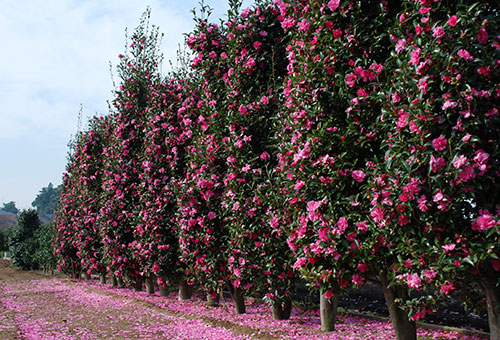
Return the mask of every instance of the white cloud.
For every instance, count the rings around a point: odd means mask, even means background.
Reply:
[[[17,201],[19,207],[29,207],[39,190],[50,183],[59,184],[66,161],[66,146],[70,136],[76,132],[80,105],[83,105],[83,121],[97,113],[102,115],[108,113],[107,102],[113,98],[109,61],[116,65],[118,54],[125,50],[125,27],[130,34],[139,23],[140,16],[149,5],[152,11],[150,23],[158,26],[165,35],[160,46],[166,60],[175,60],[178,44],[184,42],[183,34],[191,31],[193,27],[192,15],[189,10],[198,6],[199,0],[37,0],[9,1],[0,1],[0,38],[2,49],[0,57],[0,202]],[[227,0],[204,0],[214,9],[212,20],[223,17],[227,7]],[[245,6],[253,1],[245,0]],[[164,71],[169,67],[165,62]]]

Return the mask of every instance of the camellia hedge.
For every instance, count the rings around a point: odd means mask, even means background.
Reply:
[[[56,225],[57,238],[54,245],[62,272],[105,275],[141,290],[143,279],[150,292],[158,285],[180,283],[180,297],[189,298],[189,285],[198,284],[212,303],[227,287],[239,313],[245,313],[245,295],[262,296],[272,305],[274,319],[288,319],[296,280],[301,278],[320,294],[322,330],[333,330],[339,293],[372,282],[382,287],[398,339],[416,339],[415,321],[432,312],[437,300],[453,291],[468,296],[478,287],[485,293],[492,339],[500,339],[500,195],[499,132],[500,58],[499,5],[495,2],[420,0],[404,1],[277,0],[256,2],[254,7],[240,11],[240,1],[232,0],[227,19],[218,25],[207,21],[208,8],[202,7],[193,32],[185,38],[192,58],[166,77],[160,75],[159,28],[149,26],[147,11],[118,65],[120,80],[110,115],[92,120],[88,130],[77,136],[70,154]],[[435,292],[434,296],[413,293],[424,290]]]

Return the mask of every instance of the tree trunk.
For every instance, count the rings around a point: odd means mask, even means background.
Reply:
[[[232,282],[228,282],[227,285],[237,314],[245,314],[246,312],[245,301],[242,290],[238,287],[234,287],[231,283]]]
[[[217,293],[208,293],[207,296],[207,305],[211,307],[217,307],[219,304],[219,296]],[[212,294],[214,294],[215,297],[212,296]]]
[[[83,273],[83,277],[85,280],[89,280],[91,279],[91,275],[89,274],[85,271]]]
[[[395,331],[397,340],[417,340],[416,331],[416,324],[408,318],[408,314],[397,306],[396,299],[404,301],[409,298],[406,288],[400,285],[395,285],[391,287],[388,287],[389,281],[386,274],[384,273],[380,275],[380,283],[384,292],[386,303],[390,313],[390,317]]]
[[[104,285],[105,283],[106,285],[106,275],[105,273],[101,273],[100,276],[100,283]]]
[[[187,281],[181,280],[179,284],[179,292],[178,299],[181,300],[187,300],[191,298],[192,296],[192,286],[188,285]]]
[[[282,302],[274,302],[272,306],[272,312],[274,321],[275,320],[288,320],[290,317],[292,306],[292,302],[290,298],[284,298],[286,299]]]
[[[136,279],[134,286],[134,290],[137,292],[138,292],[142,291],[142,287],[143,283],[142,278],[140,278],[140,277]]]
[[[492,268],[489,268],[482,279],[479,285],[485,294],[487,305],[489,327],[490,329],[490,340],[500,340],[500,286],[497,285],[497,283],[499,276],[498,272],[494,272]]]
[[[118,286],[120,288],[126,288],[125,285],[125,284],[122,278],[120,277],[117,278]]]
[[[115,275],[111,275],[111,283],[112,287],[118,287],[118,281],[116,276]]]
[[[336,322],[337,310],[339,298],[337,293],[334,297],[327,299],[322,291],[320,297],[320,308],[321,330],[327,332],[334,331]]]
[[[147,276],[145,280],[146,290],[147,294],[154,294],[155,291],[154,282],[153,278],[151,276]]]

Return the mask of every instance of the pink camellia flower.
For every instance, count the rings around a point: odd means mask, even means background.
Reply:
[[[446,281],[441,287],[440,292],[446,295],[448,295],[454,288],[453,284]]]
[[[260,156],[261,159],[264,160],[268,159],[270,155],[266,152],[263,152]]]
[[[335,29],[333,33],[334,38],[337,39],[342,35],[342,31],[339,29]]]
[[[458,103],[455,101],[452,100],[448,100],[444,102],[442,106],[442,110],[445,110],[449,108],[453,108],[457,107]]]
[[[467,159],[464,155],[461,155],[457,157],[453,163],[453,166],[457,169],[461,168],[465,163],[466,163]]]
[[[448,21],[448,25],[452,27],[456,26],[457,22],[457,17],[456,15],[452,15],[449,19]]]
[[[415,274],[408,275],[406,279],[409,287],[417,289],[420,288],[421,284],[421,279],[419,275],[415,273]]]
[[[446,149],[447,145],[447,139],[443,136],[439,136],[441,137],[435,138],[432,142],[432,144],[434,148],[437,152],[440,152]]]
[[[331,11],[335,11],[339,6],[340,4],[340,0],[330,0],[327,5],[328,7]]]
[[[269,98],[267,96],[263,96],[261,99],[261,103],[265,105],[267,105],[269,102]]]
[[[475,222],[471,222],[474,230],[485,231],[495,227],[496,223],[492,216],[489,212],[488,210],[480,210],[480,215]]]
[[[354,180],[360,183],[365,179],[366,175],[363,171],[359,170],[356,170],[352,172],[352,176]]]
[[[357,285],[362,285],[365,281],[365,280],[361,275],[357,274],[353,274],[352,278],[352,282]]]
[[[447,253],[455,249],[456,245],[457,244],[451,243],[449,244],[444,245],[443,244],[442,249]]]
[[[334,294],[332,290],[328,290],[325,294],[325,298],[328,299],[332,298],[335,294]]]
[[[237,279],[233,281],[233,286],[239,288],[241,284],[241,280],[239,279]]]
[[[432,269],[425,269],[424,271],[424,275],[428,281],[436,277],[438,272],[436,270],[431,268]]]
[[[258,50],[259,49],[261,48],[262,44],[261,42],[257,41],[256,40],[253,44],[253,47]]]
[[[300,190],[305,184],[305,182],[301,180],[298,180],[295,185],[294,188],[294,190]]]
[[[307,263],[307,259],[304,257],[300,258],[298,258],[295,263],[294,262],[293,268],[297,269],[302,267]]]
[[[445,34],[444,28],[442,26],[438,26],[433,29],[433,37],[438,38],[442,38]]]
[[[463,49],[461,49],[457,51],[458,56],[459,56],[464,59],[470,61],[474,60],[474,59],[467,50]]]
[[[477,35],[477,38],[480,44],[486,44],[488,40],[488,34],[485,28],[484,27],[480,29]]]

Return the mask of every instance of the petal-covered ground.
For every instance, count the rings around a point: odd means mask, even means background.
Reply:
[[[157,294],[152,295],[127,289],[114,288],[109,285],[102,285],[95,281],[82,281],[59,278],[43,278],[35,279],[31,277],[24,280],[0,280],[0,339],[52,339],[56,340],[71,339],[149,339],[176,339],[183,340],[252,339],[267,340],[280,339],[313,340],[395,339],[391,323],[355,317],[339,316],[336,332],[320,333],[319,317],[314,313],[301,313],[297,310],[293,311],[291,320],[281,321],[272,321],[270,310],[265,304],[254,302],[247,303],[247,314],[241,315],[234,313],[230,301],[225,301],[229,311],[225,311],[223,307],[208,307],[202,300],[202,296],[196,296],[190,301],[178,301],[174,293],[168,297],[162,297]],[[480,338],[451,333],[419,329],[419,339],[460,339],[479,340]]]

